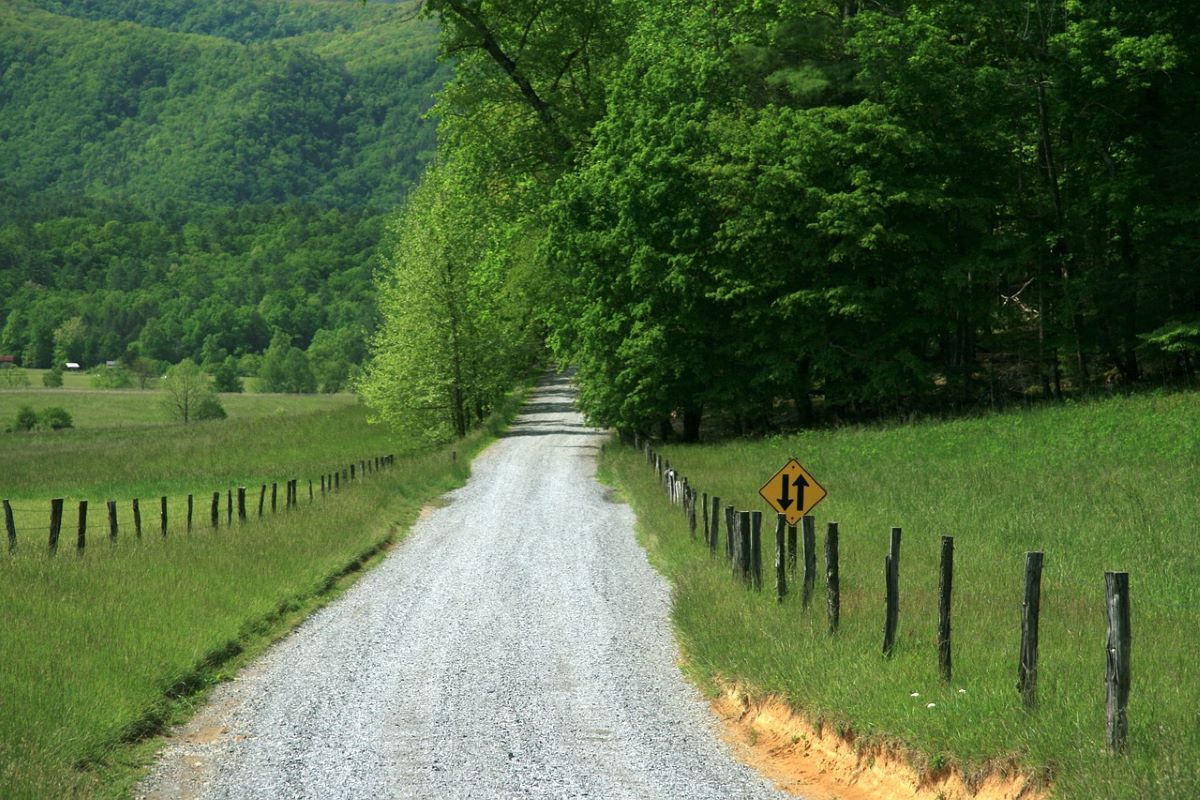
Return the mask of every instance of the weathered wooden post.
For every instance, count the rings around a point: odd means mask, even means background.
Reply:
[[[260,490],[260,495],[258,503],[258,516],[262,517],[264,513],[264,507],[266,491],[267,487],[266,484],[262,484]]]
[[[77,553],[81,554],[85,551],[86,544],[87,515],[88,507],[88,501],[80,500],[78,507],[77,549]]]
[[[893,654],[895,638],[898,621],[899,599],[899,556],[901,536],[901,529],[894,526],[891,530],[891,535],[889,552],[885,559],[885,618],[883,644],[882,650],[884,655],[889,657]]]
[[[48,548],[50,555],[54,555],[57,550],[61,529],[63,502],[62,498],[51,499],[50,523],[48,544]]]
[[[777,602],[782,602],[787,592],[786,563],[787,558],[785,534],[786,524],[786,518],[784,514],[778,514],[775,535],[775,569]]]
[[[232,524],[233,512],[233,493],[232,488],[226,489],[226,512],[227,526]]]
[[[312,479],[308,479],[308,493],[310,504],[314,501],[314,484]]]
[[[355,465],[350,463],[349,468],[350,479],[355,480],[356,478]]]
[[[132,501],[132,509],[134,522],[135,534],[138,539],[140,539],[142,535],[141,517],[139,501],[136,497]]]
[[[1022,624],[1017,685],[1025,706],[1030,709],[1036,706],[1036,697],[1038,650],[1038,629],[1040,610],[1040,582],[1043,564],[1043,553],[1038,550],[1026,553],[1024,599],[1022,607]]]
[[[1109,752],[1117,754],[1126,752],[1128,727],[1127,708],[1131,683],[1131,670],[1130,666],[1131,646],[1129,586],[1128,572],[1105,572],[1105,585],[1107,621],[1106,695],[1106,746]]]
[[[272,482],[271,487],[271,505],[270,507],[273,514],[277,512],[277,482]]]
[[[220,491],[213,492],[211,504],[211,527],[214,529],[218,528],[219,524]]]
[[[12,508],[8,499],[4,499],[3,504],[8,545],[8,550],[11,554],[15,550],[17,542],[15,523]]]
[[[736,511],[732,505],[725,506],[726,532],[726,551],[727,559],[733,562],[734,576],[736,577],[737,562],[735,558],[737,543],[740,539],[735,530],[736,520]]]
[[[825,545],[827,588],[827,597],[829,632],[834,634],[838,629],[840,613],[840,596],[838,554],[838,522],[828,522],[827,527],[827,536]]]
[[[168,500],[166,496],[160,496],[160,514],[161,534],[163,538],[166,538],[168,534]]]
[[[335,472],[334,475],[334,487],[335,491],[340,491],[340,480],[339,473]]]
[[[192,531],[193,525],[193,494],[187,494],[187,512],[186,529],[189,534]]]
[[[814,591],[817,569],[817,562],[815,532],[815,519],[810,515],[802,518],[804,561],[803,583],[802,590],[802,605],[805,609],[809,606]]]
[[[239,486],[237,491],[238,509],[238,514],[239,522],[243,523],[247,520],[246,499],[246,487],[242,486]]]
[[[940,676],[946,683],[952,680],[951,644],[951,607],[954,539],[950,536],[943,536],[941,542],[941,555],[940,566],[937,638]]]
[[[325,474],[320,475],[320,493],[323,498],[326,492]]]
[[[740,511],[738,515],[740,568],[741,576],[744,584],[751,587],[753,580],[751,559],[753,551],[752,534],[752,516],[750,511]]]
[[[116,543],[118,536],[117,503],[113,500],[107,500],[107,510],[109,533],[110,542]]]
[[[714,495],[711,499],[710,525],[709,540],[710,558],[715,558],[719,542],[719,520],[720,498]]]
[[[696,503],[695,490],[689,487],[687,490],[687,510],[689,530],[690,537],[694,539],[696,534],[697,522]]]
[[[751,569],[753,586],[756,591],[761,591],[763,587],[762,551],[761,542],[762,511],[752,511],[751,516]]]
[[[797,526],[788,524],[787,532],[788,546],[788,570],[794,576],[796,572],[798,560],[798,539]]]

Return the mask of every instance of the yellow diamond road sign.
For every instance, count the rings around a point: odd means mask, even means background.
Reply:
[[[760,495],[777,511],[785,515],[789,525],[795,525],[823,499],[827,496],[826,492],[795,458],[791,458],[760,490]]]

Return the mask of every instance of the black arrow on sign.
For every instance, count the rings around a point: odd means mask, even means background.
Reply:
[[[801,473],[797,474],[794,479],[790,480],[788,475],[784,473],[782,484],[782,495],[779,499],[779,503],[785,511],[791,507],[792,501],[789,490],[792,485],[797,489],[797,508],[804,508],[804,487],[810,486]]]

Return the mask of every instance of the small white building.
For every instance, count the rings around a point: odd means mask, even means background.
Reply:
[[[65,362],[64,368],[69,371],[77,371],[82,369],[81,364],[74,362]]]

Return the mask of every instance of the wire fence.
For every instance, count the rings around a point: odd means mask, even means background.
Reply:
[[[98,538],[107,538],[111,543],[127,535],[138,538],[153,535],[167,537],[173,533],[186,533],[197,529],[226,527],[299,507],[302,501],[311,504],[369,476],[393,466],[396,458],[390,454],[357,461],[311,479],[293,479],[245,486],[227,487],[208,493],[97,501],[80,498],[57,497],[45,502],[2,500],[8,552],[13,553],[19,547],[44,547],[51,557],[68,546],[82,552]]]

